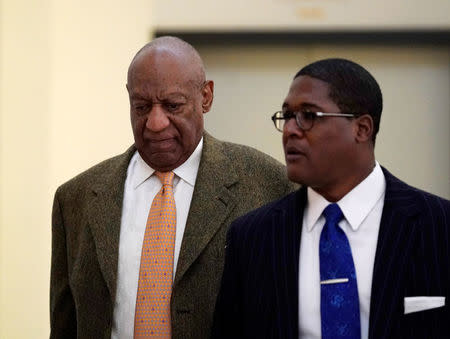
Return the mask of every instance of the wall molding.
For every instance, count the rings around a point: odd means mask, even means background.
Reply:
[[[243,44],[248,45],[257,44],[284,45],[289,44],[293,45],[314,44],[343,44],[394,45],[414,46],[423,45],[450,46],[450,30],[395,30],[389,31],[385,30],[361,31],[285,31],[217,31],[206,32],[204,31],[168,30],[160,30],[156,28],[155,33],[155,37],[170,35],[176,36],[194,45],[212,45]]]

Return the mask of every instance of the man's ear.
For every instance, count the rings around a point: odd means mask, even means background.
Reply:
[[[372,117],[368,114],[364,114],[355,118],[355,140],[359,143],[365,143],[372,140],[372,136],[374,132],[374,125]]]
[[[209,112],[211,108],[213,100],[214,94],[214,82],[211,80],[207,80],[204,85],[202,91],[202,97],[203,95],[202,103],[203,113]]]

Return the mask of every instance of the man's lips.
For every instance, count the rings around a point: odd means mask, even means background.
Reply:
[[[168,151],[172,149],[174,145],[175,141],[175,139],[173,138],[162,138],[160,139],[153,139],[147,140],[148,144],[154,149],[160,151],[168,150]]]
[[[306,155],[302,150],[296,147],[292,146],[287,146],[285,150],[285,153],[286,161],[293,161],[301,157],[305,157]]]

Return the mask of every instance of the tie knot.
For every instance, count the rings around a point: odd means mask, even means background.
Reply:
[[[343,215],[343,214],[339,206],[335,203],[329,205],[324,209],[323,214],[325,217],[327,222],[333,222],[337,224],[342,219]]]
[[[155,173],[161,182],[163,186],[170,185],[168,186],[172,186],[173,184],[174,172],[171,171],[167,172],[160,172],[156,171]]]

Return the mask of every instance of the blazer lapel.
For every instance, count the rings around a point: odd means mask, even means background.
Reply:
[[[92,194],[88,202],[89,210],[89,221],[95,245],[98,261],[104,278],[113,302],[115,298],[117,275],[118,253],[120,229],[124,190],[124,186],[126,178],[128,165],[131,158],[135,151],[135,147],[130,147],[126,152],[110,162],[110,166],[104,169],[101,177],[92,187]]]
[[[276,321],[276,337],[281,338],[298,338],[298,321],[299,299],[298,294],[299,278],[299,253],[301,237],[302,218],[304,209],[306,202],[306,189],[302,188],[290,196],[285,205],[280,207],[272,217],[272,250],[274,259],[273,266],[273,275],[275,278],[275,291],[277,306],[275,313],[277,318]]]
[[[369,324],[369,339],[390,337],[404,311],[403,304],[407,263],[418,233],[415,215],[421,212],[411,188],[393,176],[383,168],[386,181],[386,192],[379,233],[373,273]]]
[[[188,217],[186,224],[178,261],[174,284],[175,286],[200,254],[223,223],[233,210],[236,204],[236,199],[233,193],[229,188],[233,185],[238,182],[238,180],[228,159],[225,155],[220,143],[206,133],[205,134],[202,155]]]

